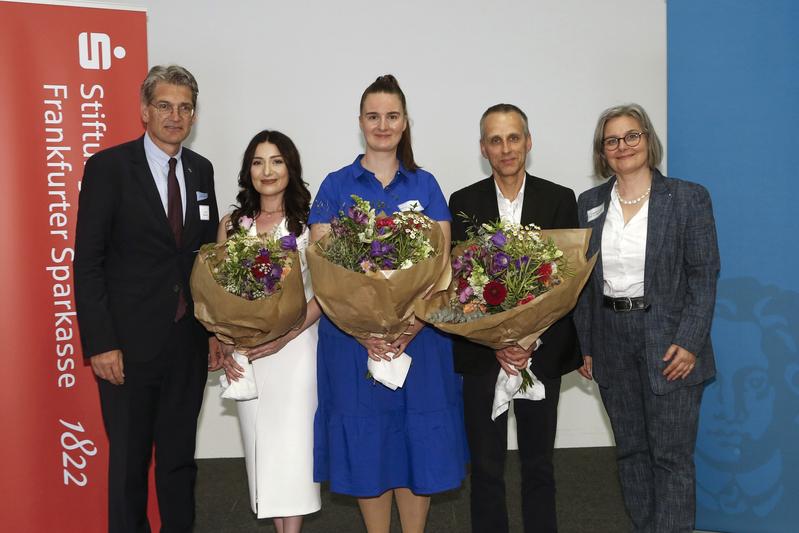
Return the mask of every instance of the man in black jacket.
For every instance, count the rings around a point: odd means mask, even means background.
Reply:
[[[507,444],[507,412],[491,420],[494,392],[499,372],[515,373],[530,364],[530,369],[545,386],[545,399],[535,401],[524,399],[513,400],[522,470],[522,503],[525,532],[557,531],[554,478],[552,459],[557,421],[557,409],[562,375],[580,367],[580,362],[572,316],[567,316],[554,324],[542,335],[540,348],[525,351],[517,346],[497,351],[457,338],[454,345],[455,367],[464,376],[464,404],[467,435],[471,452],[471,515],[473,532],[499,533],[509,531],[505,499],[504,466]],[[480,121],[480,149],[492,168],[492,175],[452,194],[449,205],[453,217],[452,230],[453,241],[466,239],[467,221],[458,215],[463,212],[478,223],[501,220],[524,224],[534,223],[544,229],[577,228],[578,224],[576,200],[572,190],[526,173],[526,158],[532,146],[526,115],[518,107],[508,104],[497,104],[486,111]]]
[[[182,146],[195,120],[197,85],[193,75],[180,66],[152,67],[141,87],[141,118],[147,132],[140,138],[97,153],[86,162],[79,201],[74,265],[77,311],[84,357],[88,358],[98,379],[102,413],[109,440],[109,532],[149,532],[146,514],[149,460],[155,444],[156,482],[163,531],[191,531],[194,518],[195,447],[196,429],[208,368],[218,368],[218,346],[194,317],[189,278],[196,252],[202,244],[215,241],[218,221],[212,166],[208,160]]]

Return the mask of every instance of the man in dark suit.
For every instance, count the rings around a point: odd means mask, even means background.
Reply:
[[[147,132],[141,138],[97,153],[86,162],[79,201],[74,262],[77,310],[83,351],[98,379],[103,418],[109,441],[109,532],[141,532],[150,530],[146,515],[149,461],[155,444],[156,484],[163,531],[191,531],[194,518],[195,447],[196,427],[208,370],[219,367],[218,345],[194,318],[189,278],[196,252],[202,244],[215,241],[218,219],[211,162],[181,145],[192,129],[198,89],[193,75],[180,66],[152,67],[141,87],[141,118]]]
[[[518,347],[495,351],[459,338],[454,343],[455,370],[463,374],[465,422],[471,453],[471,515],[473,532],[508,532],[508,520],[505,499],[504,467],[507,444],[507,412],[491,421],[494,393],[499,371],[515,374],[530,365],[530,370],[544,383],[546,398],[538,401],[514,399],[519,450],[522,468],[522,507],[525,532],[556,531],[555,489],[552,459],[557,421],[557,409],[562,375],[581,365],[572,318],[567,316],[554,324],[544,333],[540,347],[526,351]],[[488,109],[481,118],[480,150],[492,167],[492,176],[451,194],[449,206],[453,216],[452,231],[453,241],[466,239],[467,222],[458,214],[464,213],[479,223],[500,219],[523,224],[534,223],[544,229],[576,228],[578,224],[575,196],[572,190],[526,173],[526,158],[532,146],[526,115],[517,107],[509,104],[498,104]]]

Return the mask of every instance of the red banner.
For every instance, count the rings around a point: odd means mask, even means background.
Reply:
[[[0,389],[0,412],[3,434],[0,439],[2,522],[5,531],[104,531],[107,526],[107,442],[100,413],[98,393],[92,370],[83,363],[75,313],[72,264],[77,204],[84,163],[94,152],[141,135],[138,88],[147,71],[146,14],[141,11],[0,1],[0,109],[0,145],[3,173],[0,183],[0,221],[2,225],[0,335],[5,379]]]

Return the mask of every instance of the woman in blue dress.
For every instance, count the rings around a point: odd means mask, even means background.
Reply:
[[[406,532],[423,532],[429,508],[430,494],[458,488],[464,478],[468,455],[463,424],[461,382],[453,369],[451,341],[447,336],[417,320],[393,345],[381,339],[357,339],[344,333],[323,315],[320,321],[317,359],[319,403],[314,423],[314,477],[316,481],[329,481],[331,491],[356,496],[369,533],[389,531],[392,500],[396,497],[402,528]],[[405,97],[394,76],[386,75],[380,77],[367,88],[361,97],[359,121],[367,149],[351,164],[328,175],[321,185],[310,212],[311,240],[316,241],[328,231],[330,220],[353,204],[351,195],[355,194],[371,202],[372,206],[387,213],[410,209],[415,204],[428,216],[440,224],[449,244],[451,217],[444,197],[434,177],[416,164],[413,157]],[[390,354],[404,351],[414,358],[404,385],[395,391],[366,378],[368,359],[390,359]]]

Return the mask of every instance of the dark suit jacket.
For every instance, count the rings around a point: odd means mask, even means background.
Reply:
[[[177,246],[145,155],[142,138],[96,153],[86,162],[79,200],[74,266],[77,313],[85,358],[114,349],[121,349],[127,361],[149,361],[159,353],[173,325],[181,287],[188,305],[185,319],[195,321],[189,286],[189,278],[196,253],[202,244],[215,241],[218,221],[212,166],[208,160],[183,146],[182,163],[186,188],[186,210],[181,247]],[[197,322],[190,343],[197,343],[197,350],[207,350],[207,334]],[[208,220],[200,220],[200,206],[208,206]]]
[[[521,218],[521,224],[533,223],[544,229],[576,228],[578,223],[574,191],[570,189],[528,174],[526,176]],[[552,325],[541,337],[543,345],[535,351],[531,360],[531,370],[539,377],[556,378],[573,370],[582,364],[577,345],[574,325],[570,314]],[[452,242],[466,239],[466,223],[459,213],[465,213],[480,223],[499,220],[499,211],[496,199],[496,191],[493,177],[488,177],[450,195],[449,207],[453,217],[452,230]],[[483,374],[497,371],[498,366],[493,350],[457,337],[454,342],[454,359],[456,372],[471,374]]]
[[[662,394],[683,386],[695,385],[715,375],[714,355],[709,334],[715,302],[716,285],[720,264],[715,223],[709,194],[702,185],[666,177],[654,170],[649,205],[645,259],[644,296],[650,307],[645,313],[646,357],[652,390],[657,394]],[[602,233],[615,177],[605,183],[581,194],[578,201],[578,211],[581,227],[593,228],[587,256],[600,253],[594,270],[580,298],[574,314],[583,354],[593,356],[593,374],[599,384],[613,380],[608,363],[615,355],[606,352],[603,336],[609,332],[602,320],[603,274],[601,251]],[[661,359],[671,344],[679,345],[697,356],[696,367],[686,379],[668,382],[661,373],[667,364]],[[588,212],[595,214],[589,222]]]

